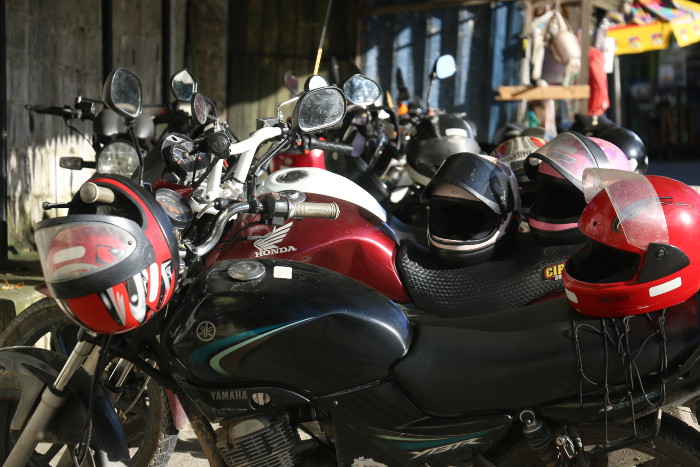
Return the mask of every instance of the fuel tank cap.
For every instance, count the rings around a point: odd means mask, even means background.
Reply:
[[[231,278],[241,281],[249,281],[263,277],[265,273],[265,267],[258,261],[249,260],[247,261],[239,261],[228,268],[228,273]]]

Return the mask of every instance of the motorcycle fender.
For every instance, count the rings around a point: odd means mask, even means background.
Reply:
[[[48,350],[31,347],[10,347],[0,349],[0,394],[21,390],[20,400],[11,424],[11,429],[17,430],[22,428],[30,416],[35,402],[42,392],[45,386],[53,383],[67,360],[66,356]],[[113,408],[99,389],[93,405],[93,422],[92,427],[95,432],[95,439],[102,465],[113,466],[130,466],[130,458],[124,431]],[[74,376],[68,388],[69,395],[64,406],[59,411],[50,428],[51,433],[60,433],[63,439],[76,432],[78,439],[74,442],[79,443],[85,421],[84,416],[86,412],[90,394],[91,376],[81,368]]]

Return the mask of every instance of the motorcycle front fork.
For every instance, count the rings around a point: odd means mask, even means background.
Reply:
[[[46,435],[46,430],[57,411],[62,407],[67,398],[66,389],[76,371],[83,365],[95,345],[81,340],[72,351],[61,371],[52,385],[45,387],[40,400],[7,458],[2,467],[22,467],[27,465],[37,445]]]
[[[40,401],[30,417],[3,465],[3,467],[23,467],[27,465],[36,448],[37,444],[47,437],[47,429],[52,419],[68,398],[67,388],[76,371],[84,365],[97,345],[84,341],[80,341],[71,353],[52,385],[46,387],[41,395]],[[107,390],[109,399],[113,404],[119,399],[120,393],[119,389],[133,367],[131,363],[125,360],[120,360],[108,379],[109,384],[104,385],[114,390]],[[93,372],[93,377],[98,377],[102,369],[94,367]],[[64,457],[71,454],[64,452]],[[72,466],[72,460],[68,463]]]

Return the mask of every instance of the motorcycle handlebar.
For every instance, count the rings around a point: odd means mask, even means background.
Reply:
[[[337,219],[339,215],[339,206],[335,203],[298,202],[293,204],[293,209],[289,217],[298,217],[321,218]]]
[[[115,199],[115,193],[110,189],[105,187],[101,187],[92,182],[86,182],[80,189],[79,193],[82,201],[88,203],[112,204]]]
[[[329,152],[334,152],[339,153],[345,155],[352,155],[353,147],[350,145],[339,143],[334,143],[326,141],[322,141],[317,139],[313,137],[308,137],[306,142],[309,149],[318,149]]]
[[[82,112],[76,109],[67,106],[63,107],[47,106],[49,107],[43,106],[26,105],[25,108],[28,110],[41,114],[47,114],[59,116],[66,118],[81,118]]]

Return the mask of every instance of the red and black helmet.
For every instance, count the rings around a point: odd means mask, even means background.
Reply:
[[[50,292],[64,312],[84,327],[102,334],[112,334],[124,332],[140,326],[168,303],[176,286],[179,267],[179,257],[177,243],[169,218],[151,194],[128,178],[116,175],[103,175],[88,181],[100,187],[108,188],[115,194],[115,201],[106,206],[84,203],[77,195],[72,202],[69,216],[44,220],[36,224],[35,235],[44,276]]]
[[[661,176],[649,176],[616,170],[588,169],[584,175],[586,198],[591,200],[582,215],[579,223],[581,231],[588,237],[587,243],[569,258],[563,272],[563,284],[572,307],[585,314],[604,317],[627,316],[661,309],[681,303],[697,293],[700,286],[700,246],[695,233],[700,225],[700,194],[681,182]]]

